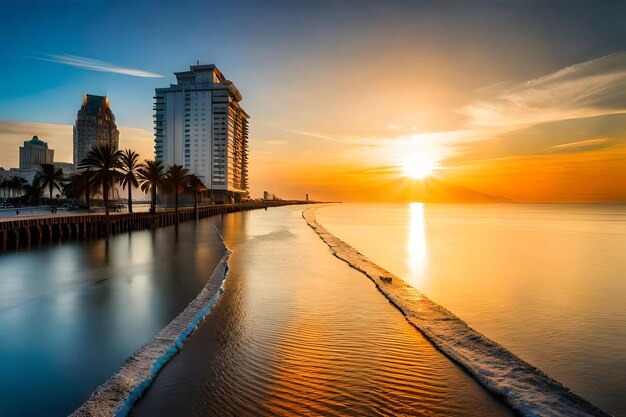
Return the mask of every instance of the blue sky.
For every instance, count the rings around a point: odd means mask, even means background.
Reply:
[[[17,121],[72,125],[84,93],[107,94],[120,126],[144,130],[143,141],[152,129],[152,105],[154,89],[174,82],[172,72],[184,70],[197,61],[216,64],[245,96],[242,105],[251,116],[251,140],[257,169],[283,158],[314,158],[321,150],[332,149],[337,155],[351,150],[357,140],[392,139],[414,133],[449,132],[464,129],[469,117],[463,111],[479,97],[501,85],[518,85],[597,58],[626,50],[626,2],[614,1],[499,0],[489,1],[246,1],[14,1],[3,1],[3,24],[0,28],[0,38],[4,40],[0,56],[0,75],[4,83],[0,97],[0,147],[0,166],[17,162],[17,152],[9,157],[6,150],[20,141],[1,129]],[[54,61],[77,57],[162,75],[161,79],[85,70]],[[258,186],[270,188],[284,172],[265,175]],[[51,144],[66,154],[60,138],[51,136]],[[618,105],[623,105],[624,95],[617,94]],[[38,130],[35,124],[31,130],[21,129],[19,134]]]
[[[625,3],[589,1],[585,2],[519,1],[474,2],[472,7],[461,6],[464,2],[380,2],[356,1],[336,2],[294,1],[245,2],[175,1],[4,1],[4,18],[0,33],[5,42],[0,60],[0,74],[5,82],[0,98],[0,119],[72,123],[83,92],[110,94],[120,124],[151,129],[151,106],[153,89],[172,81],[172,72],[184,69],[196,60],[216,63],[235,82],[255,106],[268,99],[267,92],[284,77],[291,81],[295,77],[287,71],[307,66],[328,72],[328,78],[340,81],[346,75],[334,73],[335,56],[354,53],[362,65],[377,65],[377,49],[389,44],[410,48],[424,43],[447,49],[462,61],[471,59],[472,49],[490,50],[508,60],[516,54],[518,69],[507,68],[507,75],[530,78],[570,64],[625,49]],[[27,58],[44,54],[74,55],[164,74],[164,79],[142,78],[91,72]],[[303,76],[302,90],[310,88]]]

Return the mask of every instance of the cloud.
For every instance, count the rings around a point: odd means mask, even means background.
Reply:
[[[118,126],[118,130],[120,131],[120,143],[119,145],[120,149],[129,148],[137,152],[140,156],[140,160],[149,159],[155,159],[154,150],[154,132],[143,129],[122,126]]]
[[[68,125],[47,123],[35,123],[0,120],[0,166],[6,169],[18,166],[19,147],[23,146],[23,142],[29,140],[36,135],[42,140],[48,143],[49,147],[55,150],[54,157],[56,161],[72,161],[72,126]]]
[[[66,54],[62,55],[48,54],[42,54],[39,56],[30,56],[26,58],[57,63],[91,71],[114,73],[138,77],[157,78],[163,77],[163,75],[158,74],[138,69],[124,67],[98,60]]]
[[[54,160],[60,162],[72,162],[73,134],[72,125],[4,120],[0,120],[0,166],[6,169],[18,166],[19,147],[23,146],[23,142],[29,140],[35,135],[47,143],[55,151]],[[141,159],[154,159],[154,133],[143,129],[118,126],[120,133],[120,148],[131,148],[140,154]]]
[[[473,91],[479,97],[457,111],[468,117],[467,123],[456,130],[404,134],[391,137],[376,137],[340,138],[343,145],[352,145],[343,152],[368,161],[380,159],[395,163],[408,153],[426,153],[449,166],[473,161],[524,155],[550,155],[565,153],[585,152],[594,149],[621,145],[625,140],[623,122],[626,117],[626,52],[621,52],[570,66],[538,78],[523,82],[501,82]],[[400,125],[386,125],[394,131]]]
[[[333,138],[319,133],[314,132],[310,132],[298,130],[288,129],[284,129],[282,130],[289,133],[293,133],[295,134],[309,136],[322,139],[333,140]]]
[[[327,153],[326,159],[342,165],[355,167],[376,166],[381,163],[396,167],[402,164],[407,155],[422,155],[437,163],[448,172],[457,171],[477,162],[522,157],[541,157],[552,158],[564,154],[579,154],[626,145],[626,52],[610,55],[597,59],[576,64],[525,82],[502,82],[474,91],[477,98],[458,110],[469,118],[455,130],[421,132],[414,130],[405,133],[403,125],[386,125],[390,134],[370,136],[326,136],[315,132],[295,130],[284,131],[313,137],[332,140],[333,151]]]
[[[595,147],[607,143],[610,139],[603,137],[599,138],[596,138],[566,143],[552,146],[553,149],[559,150],[566,149],[566,150],[571,149],[577,149]]]
[[[456,151],[447,159],[446,164],[457,164],[503,158],[526,156],[552,156],[558,154],[587,152],[594,149],[618,147],[626,145],[626,113],[564,120],[543,123],[506,132],[477,141],[471,141],[454,145]]]
[[[458,111],[469,118],[469,127],[482,128],[502,128],[510,130],[524,126],[554,121],[626,112],[626,52],[620,52],[596,59],[576,64],[547,75],[522,83],[506,83],[488,88],[482,91],[492,96],[475,100]]]

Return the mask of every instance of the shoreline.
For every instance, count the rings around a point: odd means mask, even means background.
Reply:
[[[137,230],[153,229],[170,226],[182,222],[198,220],[216,215],[222,215],[234,212],[291,205],[308,204],[316,204],[316,202],[308,202],[297,200],[274,200],[239,203],[199,206],[197,212],[192,208],[180,208],[177,215],[174,209],[159,210],[155,213],[144,212],[132,213],[111,213],[108,217],[102,213],[93,214],[87,213],[46,216],[31,216],[0,218],[0,253],[41,246],[48,243],[75,240],[96,239]]]
[[[121,417],[127,416],[135,403],[150,386],[158,374],[174,356],[178,354],[185,340],[191,335],[217,302],[222,292],[227,277],[228,267],[228,260],[231,253],[224,243],[225,252],[211,274],[200,292],[188,305],[184,310],[154,336],[135,351],[122,365],[118,371],[101,385],[95,389],[88,399],[69,416],[76,417],[112,416]],[[215,293],[211,294],[208,288],[215,279],[222,279],[219,288]],[[224,242],[218,230],[216,229],[220,239]]]
[[[332,234],[316,221],[315,212],[319,207],[312,207],[303,211],[302,216],[308,224],[329,247],[334,256],[342,260],[368,277],[391,303],[402,312],[408,322],[419,331],[438,349],[467,371],[482,385],[489,391],[501,398],[514,410],[523,416],[609,416],[609,415],[530,364],[524,361],[506,349],[470,327],[466,323],[444,308],[426,297],[400,278],[380,267],[361,254],[354,248]]]
[[[224,236],[233,253],[229,261],[229,274],[224,293],[210,314],[186,342],[183,349],[165,367],[130,413],[137,417],[157,417],[209,415],[273,416],[326,415],[414,415],[419,412],[425,415],[483,417],[487,416],[512,417],[516,415],[510,407],[487,391],[474,379],[441,353],[390,306],[361,274],[330,255],[327,247],[301,218],[302,207],[282,207],[271,213],[251,212],[228,224]]]

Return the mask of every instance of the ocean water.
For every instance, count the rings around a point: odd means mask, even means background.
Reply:
[[[317,211],[317,220],[333,234],[350,244],[377,264],[402,277],[434,301],[444,306],[476,329],[550,375],[609,413],[619,416],[626,415],[626,302],[626,205],[573,204],[529,205],[429,205],[413,204],[346,204],[327,206]]]
[[[377,290],[369,279],[333,256],[328,248],[301,217],[303,206],[290,206],[261,211],[241,212],[228,215],[219,230],[232,254],[229,261],[230,268],[220,299],[197,329],[184,344],[181,352],[168,363],[132,412],[133,416],[262,416],[331,415],[354,416],[392,415],[421,416],[513,416],[512,411],[484,390],[477,382],[433,347]]]
[[[223,217],[214,217],[198,223],[182,223],[177,234],[174,227],[116,235],[107,240],[63,242],[31,250],[0,254],[0,416],[54,417],[67,415],[82,404],[94,389],[118,370],[126,358],[180,313],[202,288],[224,252],[224,248],[213,226],[221,223]]]

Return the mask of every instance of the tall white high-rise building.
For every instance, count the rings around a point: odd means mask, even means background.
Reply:
[[[225,202],[238,201],[247,192],[248,184],[247,170],[248,156],[248,116],[238,103],[243,98],[233,83],[227,80],[214,65],[196,65],[190,67],[189,71],[175,73],[177,84],[173,84],[168,88],[156,88],[155,93],[155,156],[157,161],[162,161],[167,165],[177,164],[183,166],[200,178],[205,186],[212,191],[216,200]]]

